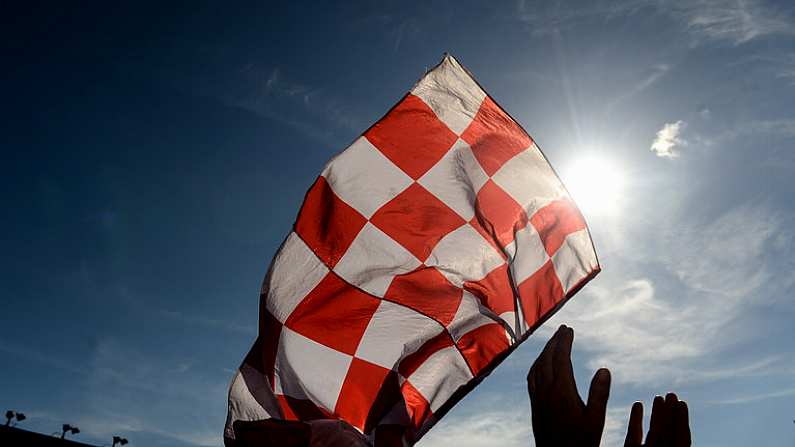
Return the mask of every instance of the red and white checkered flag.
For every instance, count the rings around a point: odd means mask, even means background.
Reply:
[[[536,328],[600,270],[585,221],[538,147],[524,130],[484,92],[470,74],[452,56],[446,56],[396,106],[328,164],[308,192],[293,229],[276,255],[262,288],[258,337],[231,384],[225,437],[234,438],[234,420],[338,418],[371,437],[379,425],[398,425],[407,443],[414,443],[451,407],[495,367]]]

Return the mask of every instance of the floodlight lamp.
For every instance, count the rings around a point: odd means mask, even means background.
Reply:
[[[80,433],[80,431],[78,427],[72,427],[70,431],[71,431],[72,434],[76,434]]]
[[[26,419],[26,416],[22,413],[16,413],[16,419],[19,423],[20,422]]]

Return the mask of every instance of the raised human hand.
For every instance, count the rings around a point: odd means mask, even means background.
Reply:
[[[573,330],[563,324],[549,341],[531,368],[527,377],[528,391],[531,401],[533,431],[537,447],[599,447],[604,426],[611,379],[609,370],[602,368],[596,372],[591,382],[587,404],[582,401],[577,390],[571,360],[571,352],[574,336]]]
[[[675,393],[668,393],[664,399],[660,396],[656,396],[653,402],[649,431],[644,445],[643,440],[643,404],[636,401],[631,410],[628,429],[625,441],[625,447],[689,447],[691,443],[691,434],[689,424],[689,414],[687,405],[684,401],[680,401]]]

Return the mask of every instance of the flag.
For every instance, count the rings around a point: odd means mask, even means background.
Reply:
[[[307,193],[292,230],[277,253],[262,286],[259,314],[259,334],[230,386],[225,437],[235,438],[233,422],[272,418],[289,420],[342,419],[372,439],[377,426],[396,426],[408,445],[417,440],[600,269],[586,222],[534,140],[479,85],[455,58],[448,55],[384,116],[342,152],[330,160]]]

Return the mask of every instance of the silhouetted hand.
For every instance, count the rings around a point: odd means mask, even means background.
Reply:
[[[625,442],[625,447],[689,447],[691,443],[691,437],[687,404],[683,401],[679,401],[675,394],[669,392],[664,399],[660,396],[656,396],[653,402],[649,431],[646,438],[647,443],[643,444],[643,405],[639,402],[634,403],[631,410],[628,429]]]
[[[603,368],[597,371],[591,382],[587,406],[581,399],[577,390],[570,357],[574,334],[572,328],[562,325],[549,341],[542,352],[529,371],[527,379],[532,411],[532,426],[537,447],[584,447],[599,446],[604,426],[611,379],[609,371]]]
[[[234,426],[236,438],[231,444],[235,447],[264,447],[268,446],[291,447],[368,447],[369,445],[365,438],[349,424],[338,420],[318,420],[307,422],[268,419],[256,421],[235,421]]]

